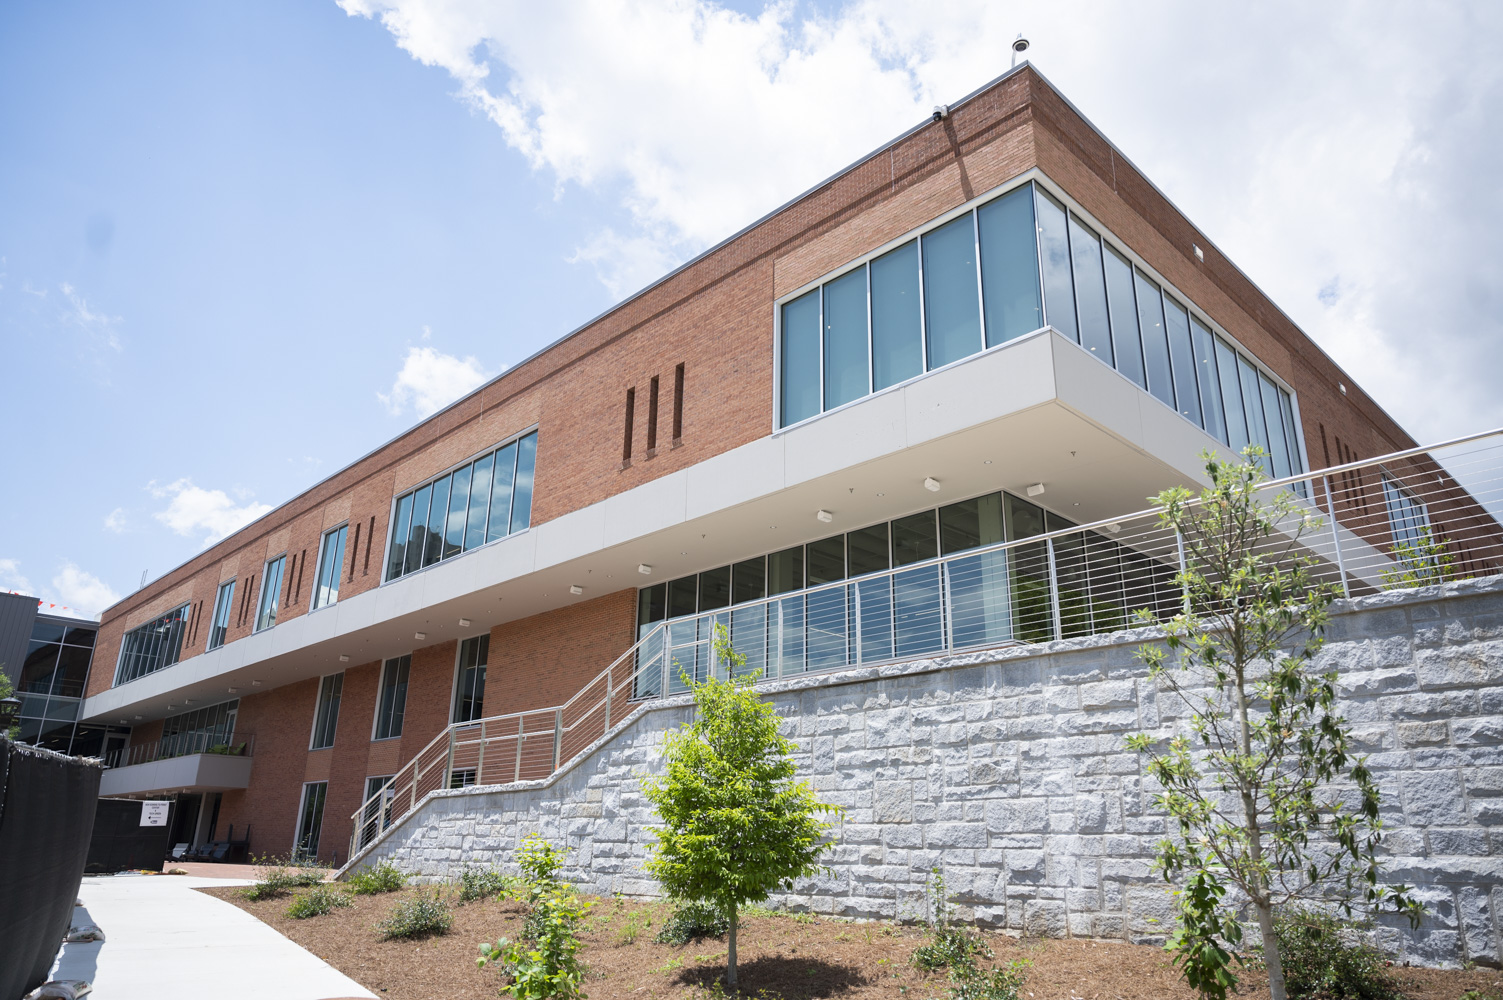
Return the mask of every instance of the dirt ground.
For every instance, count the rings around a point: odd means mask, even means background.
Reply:
[[[496,968],[476,969],[477,944],[518,935],[524,910],[520,903],[490,899],[456,905],[450,934],[418,941],[382,941],[375,927],[404,893],[353,897],[355,905],[301,921],[285,916],[289,898],[249,902],[228,886],[200,890],[242,907],[383,998],[398,1000],[495,998],[503,983]],[[947,996],[944,972],[924,974],[909,965],[910,954],[926,939],[922,929],[881,922],[853,922],[781,914],[744,918],[738,938],[740,992],[764,1000],[930,1000]],[[652,941],[668,912],[666,905],[603,900],[591,908],[581,935],[588,972],[584,988],[591,1000],[693,1000],[725,974],[725,939],[698,941],[678,948]],[[1025,958],[1030,964],[1023,995],[1033,1000],[1196,1000],[1160,948],[1102,941],[1017,939],[1001,934],[985,935],[998,964]],[[1495,970],[1446,971],[1398,968],[1394,971],[1410,1000],[1459,1000],[1466,990],[1477,990],[1476,1000],[1503,1000],[1503,974]],[[1255,976],[1248,974],[1241,995],[1256,1000],[1269,996]]]

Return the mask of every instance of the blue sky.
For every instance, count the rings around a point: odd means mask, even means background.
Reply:
[[[1010,38],[1026,30],[1035,63],[1287,311],[1422,441],[1503,424],[1497,373],[1503,363],[1501,193],[1494,179],[1503,117],[1503,25],[1494,6],[1294,5],[1225,12],[1194,4],[1049,6],[991,3],[720,6],[686,0],[546,5],[450,0],[258,1],[237,3],[16,3],[0,6],[0,353],[10,428],[0,455],[10,488],[0,492],[0,584],[91,613],[355,458],[467,389],[591,318],[627,293],[1005,69]]]

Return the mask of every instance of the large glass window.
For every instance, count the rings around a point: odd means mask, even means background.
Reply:
[[[309,749],[316,750],[332,747],[335,741],[342,690],[343,672],[325,676],[321,680],[315,714],[314,727]]]
[[[1065,208],[1051,196],[1036,186],[1036,208],[1041,270],[1044,293],[1045,317],[1048,324],[1066,336],[1079,342],[1072,283],[1067,221]]]
[[[823,286],[824,376],[824,407],[831,408],[867,395],[870,391],[868,340],[866,269],[862,267]]]
[[[286,559],[283,555],[267,562],[264,568],[255,626],[255,630],[258,631],[275,626]]]
[[[24,742],[65,753],[82,753],[98,756],[103,750],[80,749],[80,744],[87,741],[82,728],[74,726],[88,677],[96,630],[62,623],[39,617],[33,621],[31,636],[17,681],[17,695],[22,702],[19,714],[20,739]]]
[[[921,374],[924,369],[920,306],[918,251],[917,241],[912,241],[873,260],[870,265],[871,295],[871,317],[873,352],[873,391],[881,389]],[[804,416],[818,412],[817,408]]]
[[[1196,367],[1192,348],[1188,312],[1183,306],[1167,294],[1164,298],[1166,324],[1175,389],[1174,396],[1181,416],[1199,426],[1203,426],[1202,413],[1199,401]]]
[[[411,659],[410,654],[384,661],[380,682],[377,703],[377,712],[373,738],[377,740],[396,738],[402,735]]]
[[[322,821],[327,790],[327,781],[305,783],[303,787],[303,796],[299,812],[299,820],[295,854],[300,859],[314,859],[318,857]]]
[[[922,237],[925,320],[929,368],[937,368],[979,352],[984,346],[981,330],[975,227],[973,213],[968,213],[928,233]]]
[[[394,506],[394,518],[386,570],[388,581],[530,526],[537,435],[535,431],[399,497]],[[338,571],[334,573],[336,597]]]
[[[1429,542],[1428,535],[1430,524],[1426,505],[1385,473],[1382,478],[1385,501],[1394,545],[1423,546]]]
[[[1071,213],[1069,220],[1069,228],[1072,264],[1080,337],[1080,343],[1100,360],[1109,365],[1113,364],[1112,340],[1108,314],[1103,260],[1100,238]]]
[[[114,684],[121,684],[151,673],[178,662],[190,604],[185,604],[154,620],[128,631],[123,638]]]
[[[787,425],[814,415],[821,411],[820,375],[821,363],[819,330],[820,324],[820,293],[817,289],[782,306],[781,328],[782,422]]]
[[[167,757],[215,751],[233,750],[235,745],[234,736],[238,711],[238,699],[167,717],[163,722],[160,756]]]
[[[987,346],[996,346],[1038,329],[1044,326],[1038,276],[1037,237],[1030,186],[1023,186],[983,206],[977,211]]]
[[[348,528],[347,523],[324,534],[321,542],[316,583],[314,590],[312,608],[317,609],[337,602],[342,574],[346,539]]]
[[[1104,260],[1115,361],[1118,370],[1142,388],[1147,388],[1145,368],[1134,286],[1134,271],[1127,259],[1115,249],[1108,246]]]
[[[236,581],[232,579],[220,584],[217,592],[210,625],[207,649],[211,650],[223,645],[226,640],[234,590]]]
[[[473,721],[484,717],[485,680],[488,658],[489,634],[485,634],[464,639],[460,644],[453,713],[453,721],[457,723]]]
[[[1143,347],[1148,388],[1151,393],[1171,408],[1175,407],[1170,357],[1164,323],[1164,315],[1160,287],[1140,271],[1135,271],[1135,283],[1139,317],[1140,335]]]
[[[1241,395],[1237,355],[1233,349],[1217,337],[1216,350],[1218,376],[1221,389],[1228,434],[1227,439],[1231,448],[1240,455],[1250,442],[1245,411]]]
[[[1215,338],[1207,327],[1192,315],[1191,321],[1194,355],[1201,402],[1203,407],[1204,427],[1210,435],[1226,443],[1228,438],[1224,415],[1214,347]]]

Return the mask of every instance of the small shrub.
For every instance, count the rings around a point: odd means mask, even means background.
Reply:
[[[950,1000],[1018,1000],[1026,978],[1026,970],[1029,964],[1026,960],[1016,960],[1004,967],[981,971],[972,964],[951,971],[949,995]]]
[[[353,904],[347,893],[328,885],[318,885],[297,896],[287,910],[287,916],[299,919],[325,914],[336,908],[348,907]]]
[[[241,896],[254,902],[288,895],[292,889],[321,885],[329,871],[308,859],[280,859],[269,855],[254,859],[254,863],[260,866],[260,877],[254,884],[241,890]]]
[[[511,889],[515,880],[492,868],[481,868],[467,867],[460,872],[459,881],[459,898],[465,902],[501,895]]]
[[[1359,939],[1350,926],[1330,915],[1308,910],[1296,910],[1278,916],[1274,924],[1288,995],[1293,1000],[1398,1000],[1402,997],[1397,983],[1387,970],[1387,960],[1380,951]]]
[[[531,886],[550,887],[557,883],[557,877],[563,862],[563,855],[548,842],[535,833],[525,837],[516,854],[516,859],[523,872],[523,877]]]
[[[644,910],[637,910],[625,916],[622,926],[617,934],[617,943],[623,945],[634,944],[641,933],[651,925],[651,916]]]
[[[936,867],[926,885],[926,896],[929,902],[931,935],[930,942],[914,950],[910,962],[917,968],[926,972],[946,968],[959,973],[976,973],[976,958],[980,956],[990,958],[992,953],[977,934],[964,928],[951,925],[944,877],[940,869]]]
[[[664,923],[655,940],[659,943],[681,946],[695,940],[723,937],[729,930],[729,919],[708,901],[686,901],[678,904]]]
[[[376,865],[364,867],[346,879],[350,892],[360,895],[372,895],[396,891],[406,886],[408,876],[387,859]]]
[[[397,903],[386,920],[379,924],[378,928],[386,939],[410,938],[447,933],[452,924],[452,912],[449,902],[440,890],[435,889],[430,892],[420,890],[411,897]]]
[[[511,942],[503,938],[494,944],[482,943],[477,964],[480,969],[491,963],[499,963],[510,980],[505,989],[516,1000],[553,1000],[557,998],[585,997],[579,988],[586,971],[578,959],[579,943],[576,925],[593,903],[584,902],[568,891],[555,890],[541,896],[534,904],[533,914],[537,916],[537,937],[531,942]]]

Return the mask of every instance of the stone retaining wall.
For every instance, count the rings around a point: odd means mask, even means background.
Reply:
[[[924,880],[934,865],[943,865],[961,917],[1032,934],[1159,940],[1172,919],[1171,898],[1150,869],[1154,842],[1166,830],[1138,756],[1123,749],[1125,733],[1173,731],[1178,700],[1149,679],[1134,650],[1155,633],[1138,631],[807,677],[765,686],[798,744],[800,769],[825,799],[846,809],[828,858],[834,874],[802,882],[776,902],[787,907],[856,918],[922,917]],[[1339,602],[1319,663],[1340,670],[1345,712],[1383,792],[1391,876],[1417,886],[1430,914],[1419,932],[1384,927],[1383,943],[1406,960],[1427,964],[1503,964],[1498,913],[1503,904],[1503,577]],[[427,879],[446,879],[468,864],[508,863],[519,839],[534,830],[568,845],[567,879],[599,894],[656,895],[659,887],[639,870],[656,816],[640,791],[640,776],[659,770],[661,735],[689,718],[692,706],[683,698],[640,709],[578,765],[549,782],[437,792],[356,860],[359,865],[386,858]]]

